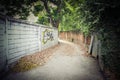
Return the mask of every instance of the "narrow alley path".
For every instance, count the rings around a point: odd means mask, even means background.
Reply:
[[[51,59],[43,66],[38,67],[34,69],[24,72],[16,73],[8,75],[5,79],[6,80],[102,80],[102,76],[99,70],[99,68],[97,64],[96,60],[92,59],[94,58],[83,56],[82,54],[85,52],[80,48],[81,47],[77,45],[66,41],[62,41],[61,39],[60,44],[60,46],[54,53]]]

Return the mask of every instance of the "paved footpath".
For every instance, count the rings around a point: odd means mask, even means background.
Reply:
[[[66,41],[62,41],[61,39],[60,44],[60,46],[54,53],[51,59],[43,66],[38,67],[34,69],[24,72],[17,73],[11,74],[10,74],[4,79],[7,80],[103,80],[97,63],[93,58],[84,56],[82,55],[84,52],[81,47],[73,43],[68,42]]]

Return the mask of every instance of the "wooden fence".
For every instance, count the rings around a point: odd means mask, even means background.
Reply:
[[[38,52],[52,46],[57,44],[58,42],[58,30],[56,28],[52,28],[42,25],[34,24],[29,22],[13,19],[12,19],[8,17],[4,17],[0,16],[0,71],[9,64],[16,61],[20,58],[26,55],[27,55]]]
[[[64,31],[59,33],[59,38],[65,40],[73,42],[77,44],[79,44],[85,47],[86,51],[87,53],[88,51],[88,50],[90,43],[91,37],[90,36],[86,37],[82,32],[80,33],[81,32],[69,31]]]
[[[90,43],[91,47],[89,49],[89,53],[93,56],[98,59],[99,65],[101,69],[102,70],[103,70],[104,64],[103,63],[103,59],[102,61],[103,57],[102,59],[103,54],[101,50],[102,46],[100,45],[102,45],[101,40],[99,40],[98,36],[100,35],[98,34],[95,34],[91,35],[93,39],[92,41],[91,39],[91,45]]]
[[[79,44],[83,44],[83,46],[84,46],[87,53],[95,57],[96,58],[98,58],[98,61],[101,69],[103,70],[104,65],[102,59],[103,53],[102,55],[101,48],[101,42],[98,38],[99,35],[94,33],[95,34],[91,34],[91,36],[87,37],[84,36],[83,33],[78,33],[71,31],[67,31],[63,32],[60,32],[59,34],[59,38],[65,40],[66,40]]]

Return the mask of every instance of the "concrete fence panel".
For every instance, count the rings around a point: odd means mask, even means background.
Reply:
[[[14,21],[10,21],[9,19],[8,23],[7,28],[6,32],[7,30],[8,44],[8,57],[7,59],[9,63],[13,62],[20,58],[21,56],[22,58],[25,54],[29,54],[34,53],[39,51],[39,47],[38,36],[38,28],[39,28],[38,26],[34,26],[30,24],[16,22]]]
[[[29,22],[13,19],[4,17],[0,17],[0,66],[1,64],[0,68],[0,72],[6,65],[10,65],[9,64],[16,61],[22,57],[26,55],[32,54],[40,51],[50,47],[57,44],[58,42],[58,30],[56,28],[50,27],[43,25],[34,24]]]
[[[0,71],[5,67],[6,63],[6,55],[5,52],[6,54],[5,43],[5,33],[4,35],[5,31],[5,19],[0,18]]]
[[[50,47],[51,46],[52,46],[58,43],[58,32],[56,28],[51,28],[41,27],[41,37],[42,47],[41,45],[42,50]]]

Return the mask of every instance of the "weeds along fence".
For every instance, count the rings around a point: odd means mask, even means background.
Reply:
[[[58,31],[57,29],[52,27],[48,27],[43,25],[34,24],[29,22],[20,20],[12,19],[8,17],[6,17],[0,16],[0,71],[3,70],[4,67],[9,64],[16,61],[20,58],[26,55],[27,55],[41,51],[47,48],[57,44],[58,42]]]

